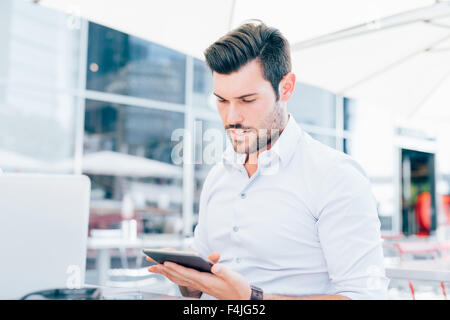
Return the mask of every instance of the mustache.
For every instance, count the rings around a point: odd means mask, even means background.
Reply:
[[[225,130],[232,129],[240,129],[247,130],[251,130],[254,128],[246,127],[242,126],[242,124],[230,124],[225,126]]]

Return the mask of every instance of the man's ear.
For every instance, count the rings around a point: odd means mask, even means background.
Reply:
[[[291,72],[289,72],[284,76],[280,82],[279,86],[279,90],[280,100],[283,102],[287,102],[290,98],[292,95],[294,91],[296,79],[295,74]]]

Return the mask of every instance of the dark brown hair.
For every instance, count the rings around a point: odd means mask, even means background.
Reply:
[[[263,70],[264,78],[270,82],[275,92],[278,101],[279,97],[278,86],[281,80],[291,69],[290,44],[278,29],[268,26],[261,22],[251,23],[244,24],[229,32],[207,48],[204,53],[207,64],[212,71],[222,74],[229,74],[236,71],[249,62],[255,59],[259,59]]]

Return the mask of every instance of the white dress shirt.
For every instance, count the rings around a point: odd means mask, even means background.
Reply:
[[[302,130],[290,113],[287,125],[273,147],[259,154],[257,170],[250,179],[244,167],[246,155],[236,153],[230,144],[223,154],[223,159],[212,168],[205,181],[200,198],[199,220],[195,230],[193,247],[201,256],[206,257],[214,251],[221,254],[219,262],[244,276],[250,283],[263,289],[266,293],[295,296],[306,296],[339,294],[354,299],[386,299],[387,288],[389,281],[385,276],[378,215],[369,180],[361,167],[349,156],[320,143]],[[214,298],[202,293],[202,299]]]

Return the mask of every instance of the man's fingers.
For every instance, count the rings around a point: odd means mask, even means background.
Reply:
[[[159,267],[157,266],[159,265],[152,265],[154,266],[150,266],[148,269],[149,272],[156,273],[161,273],[161,271]]]
[[[220,258],[220,254],[218,252],[215,252],[211,253],[208,257],[208,259],[212,261],[215,265],[216,262],[217,264]]]
[[[214,264],[212,268],[211,267],[211,272],[215,275],[230,283],[239,283],[241,279],[239,279],[238,274],[232,271],[226,267],[221,264]]]
[[[160,274],[166,277],[171,281],[177,284],[185,286],[191,286],[192,284],[191,282],[187,281],[184,279],[179,277],[177,274],[160,264],[149,267],[148,270],[149,272],[156,273]]]
[[[199,289],[198,282],[194,281],[191,279],[180,274],[173,270],[165,266],[162,266],[163,274],[171,281],[179,285],[189,287],[196,289]]]
[[[156,261],[148,256],[146,256],[146,259],[147,261],[156,263]]]
[[[217,276],[222,277],[220,278],[227,277],[227,269],[225,268],[220,264],[214,264],[212,268],[211,267],[211,272]]]
[[[166,261],[165,263],[164,261],[164,267],[172,272],[181,278],[185,278],[189,279],[193,281],[198,281],[199,279],[199,272],[196,270],[189,268],[184,267],[175,263],[170,262]]]
[[[209,273],[201,272],[194,269],[184,267],[175,263],[169,262],[164,262],[164,269],[168,272],[181,279],[185,280],[189,282],[189,287],[202,291],[204,291],[203,286],[209,283],[214,280],[215,276]]]

